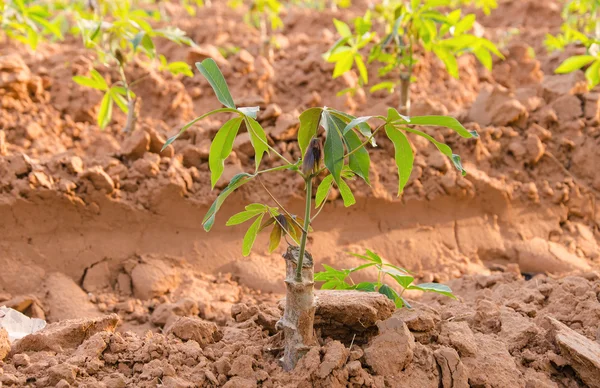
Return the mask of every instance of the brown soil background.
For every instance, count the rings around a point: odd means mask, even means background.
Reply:
[[[314,226],[309,249],[318,262],[346,268],[357,263],[346,253],[374,249],[390,262],[411,269],[421,281],[450,282],[460,302],[409,294],[417,303],[413,311],[400,311],[349,349],[354,326],[343,325],[337,332],[320,331],[322,348],[311,351],[300,371],[286,375],[277,364],[279,338],[271,329],[283,288],[284,263],[279,253],[267,255],[267,236],[260,236],[250,258],[241,258],[242,227],[225,228],[224,221],[248,203],[268,200],[258,185],[249,184],[229,198],[209,235],[202,230],[201,219],[219,191],[210,192],[207,149],[224,116],[201,122],[160,155],[162,141],[198,114],[219,106],[204,79],[173,77],[153,71],[134,91],[143,98],[138,132],[121,133],[125,118],[117,113],[114,123],[102,132],[94,123],[101,95],[72,83],[71,76],[88,72],[95,62],[77,41],[43,45],[36,53],[2,40],[0,48],[0,302],[51,322],[117,313],[122,321],[113,334],[116,317],[99,322],[69,326],[69,344],[16,347],[0,367],[0,385],[35,386],[256,386],[366,386],[463,387],[592,387],[594,367],[574,363],[557,339],[557,326],[545,317],[551,315],[596,344],[600,340],[599,215],[595,205],[600,193],[600,110],[598,90],[587,92],[583,73],[555,76],[552,69],[578,48],[548,55],[542,44],[545,32],[557,32],[561,22],[558,2],[503,0],[490,17],[479,16],[487,36],[499,44],[507,60],[497,60],[491,73],[469,56],[459,58],[461,80],[451,79],[437,60],[426,55],[418,67],[411,114],[451,114],[481,134],[479,140],[464,140],[445,130],[427,130],[461,155],[469,174],[462,178],[432,146],[413,138],[417,164],[403,195],[396,198],[397,179],[391,144],[381,137],[372,153],[372,188],[355,182],[356,205],[346,209],[335,193]],[[298,159],[294,118],[306,107],[328,105],[357,115],[382,113],[398,99],[385,93],[336,98],[336,92],[357,81],[351,76],[331,81],[331,66],[320,57],[335,40],[330,18],[349,19],[365,8],[359,1],[352,9],[338,12],[293,9],[286,13],[272,64],[259,55],[259,34],[241,22],[241,15],[219,3],[191,18],[176,7],[168,8],[179,25],[202,47],[196,50],[167,45],[161,48],[169,59],[197,61],[218,47],[240,47],[221,67],[238,105],[261,105],[260,120],[278,151]],[[302,210],[301,182],[283,173],[264,179],[273,192],[296,212]],[[252,155],[243,134],[236,142],[225,176],[253,168]],[[324,322],[340,322],[357,306],[373,306],[359,298],[346,312],[321,311]],[[392,349],[399,361],[390,367],[388,356],[373,349]],[[130,74],[133,79],[149,72],[137,63]],[[182,322],[180,315],[203,319]]]

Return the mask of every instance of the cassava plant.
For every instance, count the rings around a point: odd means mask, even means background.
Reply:
[[[394,79],[377,83],[370,88],[371,92],[387,89],[390,93],[399,88],[399,113],[408,114],[410,107],[410,85],[414,78],[414,68],[424,52],[431,52],[443,62],[449,74],[455,78],[459,77],[457,57],[471,52],[489,70],[492,66],[492,55],[502,58],[502,54],[491,41],[472,33],[476,19],[474,14],[463,15],[462,9],[447,10],[466,1],[436,0],[387,0],[376,5],[362,17],[354,19],[354,33],[349,25],[334,18],[334,25],[341,38],[323,55],[327,61],[335,64],[332,78],[336,78],[356,67],[359,74],[358,88],[370,83],[366,63],[379,62],[378,76],[383,77],[394,74]],[[495,1],[474,1],[487,10],[495,5]],[[356,92],[356,87],[341,90],[340,94]],[[383,36],[379,36],[376,30],[383,30]]]
[[[63,40],[63,32],[61,26],[65,20],[64,16],[59,7],[55,7],[52,2],[48,1],[14,0],[0,0],[0,12],[1,18],[0,23],[2,30],[8,38],[16,40],[24,44],[28,45],[31,49],[35,50],[41,41],[53,39],[59,40]]]
[[[208,232],[213,226],[218,212],[229,195],[247,183],[255,181],[264,189],[270,198],[271,203],[253,203],[227,221],[227,226],[251,222],[242,242],[242,254],[249,255],[259,232],[270,228],[268,252],[276,250],[284,236],[287,243],[287,249],[284,255],[286,263],[286,308],[277,328],[284,331],[285,343],[283,366],[290,371],[315,342],[313,327],[315,308],[314,295],[314,261],[307,249],[307,238],[313,223],[327,202],[327,193],[335,186],[340,192],[345,206],[354,205],[355,199],[347,182],[357,177],[369,184],[370,158],[367,146],[375,146],[375,136],[383,130],[395,148],[395,160],[399,174],[398,195],[402,192],[409,179],[415,158],[407,134],[421,136],[433,143],[439,150],[450,159],[461,173],[465,174],[460,157],[452,152],[451,148],[421,130],[421,126],[440,126],[450,128],[465,138],[478,137],[476,132],[467,130],[454,118],[442,116],[407,117],[402,115],[395,109],[389,108],[386,115],[356,117],[331,108],[311,108],[300,114],[297,138],[302,157],[297,161],[288,160],[271,145],[263,128],[257,120],[258,107],[236,107],[223,75],[212,58],[196,64],[201,74],[207,79],[223,107],[204,114],[184,126],[178,133],[166,140],[165,147],[201,119],[217,113],[227,113],[232,115],[217,132],[211,143],[209,154],[209,167],[213,189],[223,173],[225,161],[232,152],[234,141],[243,125],[248,133],[255,152],[255,167],[253,173],[241,173],[233,177],[227,186],[221,191],[203,219],[203,227]],[[291,213],[272,194],[262,181],[260,176],[286,170],[304,179],[304,214],[299,216]],[[272,154],[278,165],[262,169],[265,154]],[[313,203],[313,190],[316,179],[322,179],[316,190],[316,197]],[[379,122],[373,131],[368,122]],[[323,147],[320,138],[324,136],[325,140]]]
[[[551,51],[562,51],[568,45],[572,44],[581,45],[585,48],[586,54],[572,56],[563,61],[555,71],[558,74],[570,73],[585,68],[585,76],[587,80],[588,88],[591,89],[600,84],[600,0],[572,0],[565,3],[562,14],[564,21],[559,34],[555,35],[548,34],[545,41],[546,47]]]
[[[451,289],[447,285],[436,283],[429,283],[413,284],[415,279],[408,270],[386,262],[377,254],[367,249],[364,255],[352,253],[352,255],[368,262],[367,263],[350,269],[345,269],[339,270],[324,264],[325,271],[315,274],[315,281],[324,282],[320,289],[356,290],[370,292],[378,292],[384,295],[394,302],[397,308],[407,307],[412,308],[403,296],[406,290],[416,290],[426,292],[433,292],[455,298]],[[371,267],[377,268],[377,281],[355,283],[352,278],[352,275]],[[400,292],[383,282],[387,276],[394,280],[400,288]]]
[[[161,14],[132,7],[131,0],[107,0],[95,2],[89,9],[78,9],[74,16],[76,23],[73,32],[80,35],[86,48],[94,51],[99,62],[106,67],[115,69],[120,77],[115,83],[103,77],[96,69],[92,69],[89,77],[80,75],[73,77],[74,81],[83,86],[99,90],[104,93],[100,106],[97,119],[99,127],[104,128],[109,124],[112,118],[114,104],[128,116],[124,131],[131,131],[135,129],[141,102],[132,89],[136,83],[141,82],[143,78],[131,81],[126,76],[127,65],[135,61],[144,62],[147,67],[155,66],[174,75],[182,74],[191,77],[193,74],[189,65],[184,62],[168,62],[165,56],[157,54],[154,39],[163,38],[179,44],[194,45],[193,41],[180,29],[173,27],[154,29],[150,22],[159,20]]]

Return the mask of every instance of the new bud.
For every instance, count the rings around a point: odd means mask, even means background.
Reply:
[[[320,139],[316,138],[313,138],[310,143],[304,156],[302,166],[302,170],[303,174],[307,176],[318,171],[322,155],[322,145]]]

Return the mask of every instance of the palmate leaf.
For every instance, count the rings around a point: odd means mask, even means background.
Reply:
[[[393,144],[395,149],[395,160],[398,170],[399,179],[398,190],[398,195],[401,194],[409,179],[413,168],[414,160],[414,156],[412,148],[406,136],[399,130],[389,123],[385,125],[386,134]]]
[[[226,82],[221,72],[216,63],[213,59],[209,58],[201,62],[196,63],[196,66],[201,73],[206,78],[213,89],[219,101],[227,107],[235,109],[235,105]]]
[[[203,220],[202,224],[204,228],[208,233],[214,224],[215,219],[218,211],[221,207],[228,196],[230,195],[237,189],[255,177],[255,175],[245,173],[241,173],[234,176],[231,180],[227,187],[220,193],[211,206],[208,211]]]
[[[211,173],[211,186],[213,189],[224,171],[224,161],[230,154],[233,148],[233,143],[243,119],[241,116],[227,121],[219,130],[215,136],[211,144],[209,154],[209,165]]]

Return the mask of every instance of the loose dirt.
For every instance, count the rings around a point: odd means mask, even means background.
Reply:
[[[499,43],[507,60],[497,60],[491,73],[467,55],[459,59],[461,80],[451,79],[436,59],[423,53],[413,90],[413,114],[450,114],[481,135],[478,140],[465,140],[446,130],[430,128],[426,131],[461,155],[469,175],[463,177],[431,146],[414,137],[415,168],[403,195],[396,198],[397,182],[392,145],[382,137],[372,153],[371,187],[353,181],[357,205],[345,209],[336,191],[314,226],[309,248],[317,263],[346,267],[357,264],[347,253],[373,249],[392,263],[411,269],[420,281],[448,282],[460,300],[408,294],[414,309],[393,312],[386,299],[345,296],[345,309],[334,308],[341,302],[336,294],[320,294],[316,328],[320,343],[291,375],[278,366],[282,340],[274,325],[279,317],[285,267],[280,254],[267,255],[267,236],[260,236],[249,259],[240,258],[243,227],[225,228],[224,221],[248,203],[270,199],[252,182],[230,197],[209,235],[202,230],[200,220],[226,181],[209,190],[208,148],[225,115],[201,122],[160,154],[161,144],[191,118],[219,105],[207,83],[198,74],[193,78],[172,77],[134,64],[129,76],[133,79],[149,74],[134,90],[143,98],[138,131],[123,134],[124,116],[117,114],[114,123],[102,132],[94,123],[101,95],[70,82],[73,75],[86,74],[95,62],[77,40],[41,46],[35,53],[3,40],[0,47],[0,303],[52,323],[43,333],[10,346],[0,330],[0,383],[7,386],[245,386],[574,387],[598,387],[600,327],[600,217],[595,203],[600,194],[600,119],[599,90],[587,92],[583,74],[553,75],[554,67],[578,48],[548,55],[542,44],[544,34],[560,28],[559,3],[507,0],[490,17],[479,17],[487,36]],[[232,49],[226,58],[217,58],[238,105],[260,105],[259,118],[275,148],[291,160],[300,157],[295,140],[298,113],[307,107],[327,105],[357,114],[380,114],[399,101],[384,92],[337,98],[336,92],[357,82],[354,76],[331,80],[332,67],[320,57],[335,41],[330,18],[350,19],[363,5],[339,12],[295,9],[287,11],[272,62],[260,55],[259,33],[240,22],[241,15],[219,3],[191,18],[176,7],[169,8],[177,22],[201,47],[190,49],[163,44],[167,57],[192,62],[216,55],[217,47]],[[302,212],[301,181],[283,173],[262,180],[294,212]],[[239,136],[224,178],[253,169],[253,154],[247,134]],[[277,160],[267,157],[263,167],[276,166]]]

